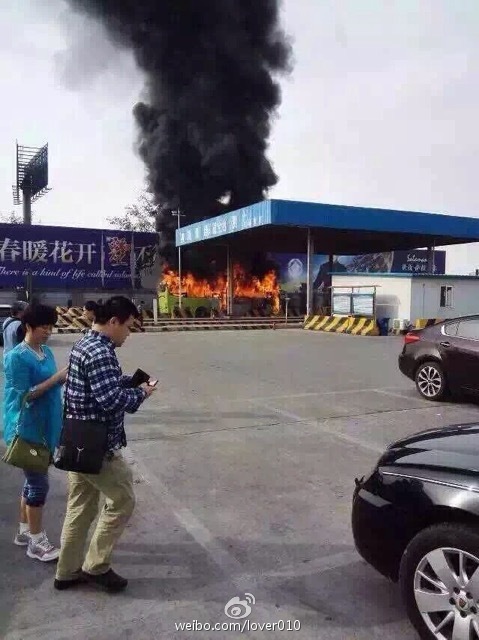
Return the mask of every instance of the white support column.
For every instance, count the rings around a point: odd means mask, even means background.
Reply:
[[[314,239],[310,228],[308,228],[307,235],[307,272],[306,295],[306,314],[310,316],[313,312],[313,270],[314,248]]]
[[[429,274],[433,274],[434,272],[435,256],[435,247],[434,245],[427,247],[427,273]]]

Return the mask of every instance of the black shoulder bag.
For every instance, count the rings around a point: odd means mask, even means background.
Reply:
[[[68,376],[65,388],[63,422],[59,446],[54,450],[53,463],[56,468],[66,471],[88,474],[99,474],[107,452],[108,436],[108,423],[67,417]]]

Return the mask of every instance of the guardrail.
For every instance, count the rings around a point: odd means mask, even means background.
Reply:
[[[148,318],[141,323],[137,320],[132,330],[134,332],[155,333],[169,331],[228,330],[239,330],[301,328],[303,324],[303,318],[278,316],[270,317],[249,317],[205,318],[200,319],[192,318],[158,318],[157,323]],[[62,334],[79,333],[90,327],[90,323],[84,318],[82,309],[77,307],[68,308],[64,307],[57,307],[58,319],[56,333]]]

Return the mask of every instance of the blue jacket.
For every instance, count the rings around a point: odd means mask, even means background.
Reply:
[[[25,397],[30,389],[51,377],[57,370],[55,360],[51,349],[44,345],[42,348],[46,358],[40,359],[25,343],[21,343],[5,355],[4,432],[4,440],[8,446],[17,433],[27,441],[46,444],[52,452],[58,443],[62,424],[62,408],[61,385],[57,385],[38,398],[28,403],[24,402]]]

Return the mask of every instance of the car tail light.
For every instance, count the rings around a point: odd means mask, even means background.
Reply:
[[[404,339],[404,343],[407,344],[411,344],[416,342],[420,340],[420,337],[418,333],[412,332],[410,332],[405,335]]]

